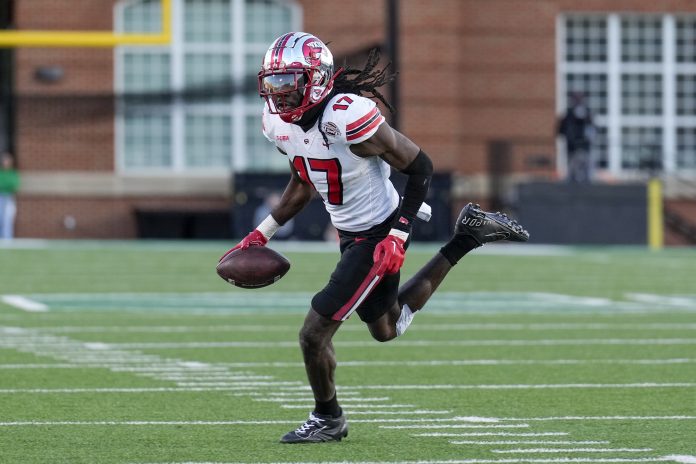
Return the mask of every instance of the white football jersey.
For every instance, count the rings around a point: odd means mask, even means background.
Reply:
[[[321,123],[329,142],[327,146],[318,128],[318,120],[313,128],[305,132],[297,125],[283,122],[278,115],[270,114],[265,104],[263,115],[263,134],[285,153],[301,178],[312,185],[321,196],[333,224],[337,229],[353,232],[366,230],[385,221],[398,206],[399,196],[390,180],[390,166],[378,156],[361,158],[350,151],[350,145],[365,141],[373,135],[385,120],[373,100],[353,94],[335,94],[325,107]]]

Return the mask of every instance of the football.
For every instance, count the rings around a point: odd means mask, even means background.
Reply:
[[[228,254],[216,267],[217,274],[226,281],[238,287],[245,288],[260,288],[273,284],[285,275],[290,267],[290,262],[281,254],[265,246],[252,246],[246,249],[237,249]]]

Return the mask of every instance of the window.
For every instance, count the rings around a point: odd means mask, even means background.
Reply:
[[[116,50],[117,134],[117,164],[120,171],[132,173],[199,173],[228,175],[230,170],[287,170],[287,160],[262,136],[260,119],[263,101],[257,95],[256,76],[264,53],[272,41],[284,32],[300,29],[301,10],[294,2],[285,0],[172,0],[173,40],[169,46],[121,47]],[[117,30],[125,32],[158,32],[161,20],[159,0],[122,0],[116,6]]]
[[[558,112],[564,112],[573,95],[581,92],[592,112],[597,129],[593,152],[593,162],[598,169],[606,170],[617,176],[629,176],[658,169],[670,172],[689,170],[696,172],[696,16],[620,14],[573,14],[562,17],[560,23],[559,101]]]

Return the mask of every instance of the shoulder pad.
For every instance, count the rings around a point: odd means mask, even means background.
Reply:
[[[331,132],[337,133],[344,143],[351,144],[359,143],[370,138],[385,120],[375,102],[370,99],[354,94],[337,94],[330,100],[324,113],[322,130],[329,136]]]

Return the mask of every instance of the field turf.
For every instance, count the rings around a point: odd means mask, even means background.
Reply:
[[[215,275],[214,266],[227,244],[168,242],[18,242],[0,249],[0,464],[67,463],[381,463],[462,464],[678,462],[696,463],[696,249],[676,249],[654,252],[636,248],[560,248],[495,246],[475,251],[457,266],[403,337],[384,344],[373,341],[356,315],[336,335],[338,397],[349,417],[349,435],[343,442],[317,445],[281,445],[278,437],[302,423],[313,406],[296,337],[312,294],[324,284],[338,257],[332,246],[302,253],[296,244],[272,244],[292,261],[292,269],[279,283],[261,290],[241,290],[229,286]],[[414,245],[408,254],[402,280],[413,274],[437,248]]]

